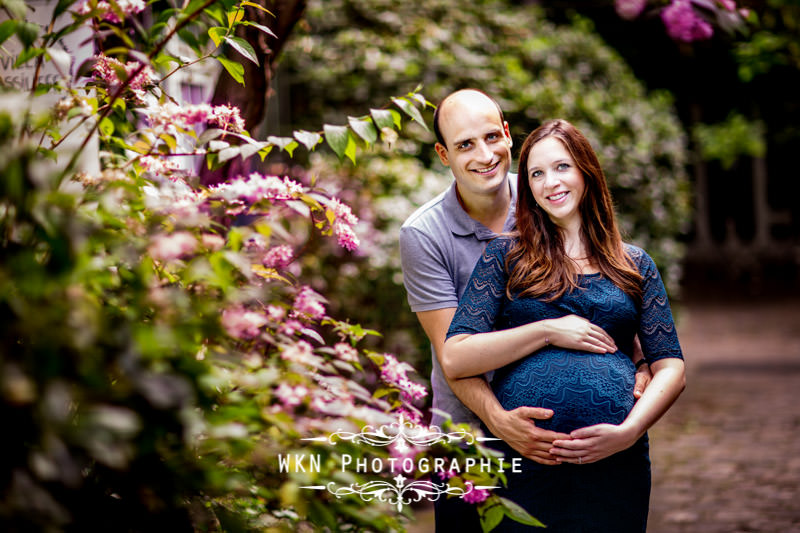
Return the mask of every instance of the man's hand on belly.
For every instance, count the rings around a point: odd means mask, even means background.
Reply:
[[[504,411],[500,416],[496,416],[490,421],[485,421],[490,430],[496,437],[500,438],[523,456],[538,463],[550,465],[558,464],[557,458],[549,452],[557,439],[564,440],[571,439],[570,435],[542,429],[536,426],[535,420],[546,420],[552,417],[554,411],[547,409],[523,406],[510,411]]]

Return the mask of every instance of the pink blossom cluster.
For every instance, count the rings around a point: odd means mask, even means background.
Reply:
[[[251,339],[259,335],[260,329],[267,323],[267,319],[261,314],[247,309],[243,307],[234,307],[223,311],[221,319],[221,323],[230,336],[239,339]]]
[[[226,200],[231,203],[242,201],[252,204],[262,200],[277,201],[287,201],[304,192],[303,186],[288,177],[280,178],[276,176],[265,176],[258,173],[253,173],[246,177],[239,177],[229,182],[211,187],[210,196]]]
[[[301,340],[292,345],[282,347],[281,358],[288,361],[303,364],[314,364],[315,361],[312,346],[307,342]]]
[[[295,297],[293,308],[293,312],[294,316],[306,317],[315,320],[320,320],[325,317],[325,308],[322,302],[322,296],[317,293],[308,286],[302,286]]]
[[[275,395],[286,408],[292,408],[301,404],[306,397],[308,396],[309,392],[308,388],[302,385],[292,386],[282,382],[275,390]]]
[[[354,363],[359,361],[358,356],[357,350],[350,345],[344,342],[340,342],[334,345],[334,350],[338,358],[346,362]]]
[[[151,257],[157,260],[168,262],[185,256],[195,251],[198,245],[197,239],[189,232],[182,231],[169,234],[163,234],[155,236],[147,250]]]
[[[127,16],[138,14],[145,9],[146,5],[145,0],[115,0],[116,5],[123,14]],[[122,21],[112,7],[110,3],[104,0],[100,0],[96,2],[96,7],[100,14],[100,19],[115,23],[120,23]],[[92,11],[92,2],[89,0],[85,0],[77,9],[78,14],[85,15]]]
[[[627,20],[632,20],[638,17],[644,9],[646,5],[646,0],[615,0],[615,10],[620,17]]]
[[[409,402],[423,398],[427,395],[427,391],[423,385],[413,382],[407,377],[406,372],[414,369],[407,363],[398,361],[393,355],[386,353],[384,356],[384,362],[381,368],[381,378],[387,383],[399,389],[402,397]]]
[[[175,161],[165,157],[164,157],[146,155],[139,158],[139,162],[144,170],[156,175],[167,175],[180,170],[180,165]]]
[[[264,255],[261,261],[263,265],[269,268],[276,268],[274,269],[284,268],[290,264],[294,257],[292,246],[286,245],[280,245],[272,248]]]
[[[98,78],[105,82],[110,90],[114,90],[120,86],[123,82],[118,76],[117,69],[121,69],[126,72],[127,78],[131,78],[135,72],[140,71],[130,81],[128,86],[135,95],[141,99],[144,95],[144,88],[154,83],[156,79],[155,72],[148,66],[142,67],[142,64],[137,61],[129,61],[123,64],[121,61],[103,54],[99,54],[96,59],[94,70]]]
[[[465,481],[465,488],[466,492],[461,498],[466,502],[472,504],[476,504],[481,503],[487,499],[489,495],[489,491],[485,489],[481,489],[475,488],[473,483],[470,481]]]
[[[336,198],[331,198],[327,206],[333,211],[335,216],[333,224],[333,231],[337,238],[338,244],[351,252],[359,247],[359,240],[354,231],[352,226],[358,223],[358,218],[354,215],[349,207],[341,202]]]
[[[196,124],[206,124],[218,127],[229,132],[239,133],[243,131],[245,125],[238,108],[227,105],[212,106],[208,104],[180,105],[170,102],[143,111],[148,117],[150,124],[154,127],[166,128],[174,127],[188,129]]]
[[[713,35],[713,30],[710,24],[701,18],[695,11],[690,0],[672,0],[670,5],[663,9],[661,16],[670,37],[676,40],[686,42],[691,42],[697,40],[709,39]]]

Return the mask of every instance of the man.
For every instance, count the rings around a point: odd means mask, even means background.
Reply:
[[[433,391],[433,424],[441,424],[447,414],[456,422],[467,422],[478,428],[481,419],[490,431],[524,456],[543,464],[556,464],[556,460],[549,452],[555,439],[570,439],[567,435],[537,428],[535,421],[551,418],[552,410],[533,407],[521,407],[507,412],[500,404],[483,376],[448,381],[443,372],[439,359],[449,325],[472,271],[486,244],[498,234],[513,229],[516,198],[516,178],[509,179],[512,141],[508,125],[498,104],[483,92],[471,88],[454,92],[443,99],[434,114],[434,128],[437,138],[435,148],[443,164],[450,167],[454,180],[450,188],[420,208],[405,221],[400,232],[400,248],[404,279],[410,305],[431,342],[434,356],[431,379]],[[455,530],[459,516],[474,511],[474,506],[459,507],[460,499],[436,500],[437,529]],[[637,375],[637,393],[644,388]]]

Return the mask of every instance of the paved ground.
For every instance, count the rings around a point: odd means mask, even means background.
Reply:
[[[800,299],[783,301],[722,303],[693,300],[685,301],[678,314],[678,330],[687,361],[688,388],[669,412],[650,432],[654,479],[648,533],[800,533]],[[432,532],[432,511],[420,508],[410,533]]]

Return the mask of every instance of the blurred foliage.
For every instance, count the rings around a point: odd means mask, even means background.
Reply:
[[[727,120],[721,123],[712,125],[696,124],[693,128],[693,137],[698,144],[704,160],[719,160],[724,169],[730,169],[740,156],[763,157],[766,151],[766,146],[764,138],[764,125],[759,122],[750,122],[744,117],[737,113],[731,113]]]
[[[765,74],[776,67],[787,67],[800,70],[800,4],[795,0],[768,0],[764,2],[759,2],[754,8],[751,15],[756,27],[747,39],[743,39],[734,46],[734,53],[738,66],[738,73],[742,81],[748,82],[760,75]]]
[[[344,461],[445,456],[461,465],[469,458],[498,466],[498,457],[478,444],[399,449],[399,423],[420,419],[415,403],[426,391],[407,377],[412,368],[388,354],[367,350],[360,341],[376,333],[329,313],[324,295],[314,292],[293,263],[315,249],[305,244],[334,236],[347,251],[357,247],[354,214],[329,189],[283,176],[253,174],[213,188],[199,187],[194,169],[174,163],[179,156],[199,157],[211,168],[232,159],[314,149],[324,141],[340,157],[356,163],[356,144],[377,142],[377,130],[394,140],[405,115],[416,119],[425,99],[415,92],[385,100],[392,103],[342,124],[257,141],[241,128],[238,110],[223,106],[176,104],[159,82],[195,61],[219,59],[219,43],[228,42],[248,61],[248,47],[231,37],[246,3],[198,1],[152,14],[156,23],[145,29],[132,18],[146,8],[144,3],[56,2],[56,13],[65,13],[70,24],[58,30],[24,22],[25,3],[4,1],[13,23],[3,25],[3,37],[21,40],[20,65],[38,70],[46,60],[65,66],[57,83],[35,86],[30,93],[0,88],[0,412],[10,437],[0,460],[0,530],[5,532],[290,531],[310,529],[392,531],[402,530],[410,511],[389,504],[392,490],[355,497],[369,481],[402,489],[393,472],[345,469]],[[71,76],[68,55],[56,47],[63,35],[91,23],[98,38],[114,34],[119,42]],[[380,428],[398,441],[395,447],[330,437],[335,433]],[[486,469],[454,477],[459,487],[502,484],[503,474]],[[293,453],[319,456],[319,470],[281,467],[280,458]],[[196,60],[169,55],[165,44],[180,33]],[[498,515],[496,496],[488,496],[482,506]],[[91,161],[90,170],[78,172],[78,160]],[[189,38],[210,31],[212,40]],[[407,475],[421,478],[426,473],[415,468]],[[350,489],[342,498],[331,487]]]
[[[619,56],[599,39],[587,19],[577,19],[569,26],[557,26],[547,21],[536,6],[517,6],[490,0],[465,3],[448,0],[432,0],[421,3],[400,3],[377,0],[336,0],[309,2],[305,31],[297,31],[285,50],[282,75],[286,76],[293,121],[300,124],[341,119],[370,101],[422,83],[427,97],[436,102],[453,90],[465,87],[478,87],[499,100],[517,147],[528,133],[546,119],[560,116],[571,121],[587,135],[598,153],[608,177],[625,238],[645,248],[655,259],[671,292],[677,291],[684,248],[676,239],[688,226],[690,198],[686,172],[686,136],[673,110],[670,94],[664,91],[648,93]],[[329,260],[305,267],[316,277],[317,286],[338,295],[345,314],[387,333],[412,325],[416,340],[407,356],[421,368],[430,357],[424,335],[408,309],[398,267],[397,227],[416,207],[444,189],[452,178],[432,151],[433,134],[421,128],[408,127],[404,133],[425,143],[402,146],[390,154],[374,153],[366,164],[354,169],[323,157],[314,162],[313,173],[339,182],[342,196],[365,199],[357,204],[356,211],[386,234],[374,240],[381,242],[381,252],[371,253],[356,267]]]

